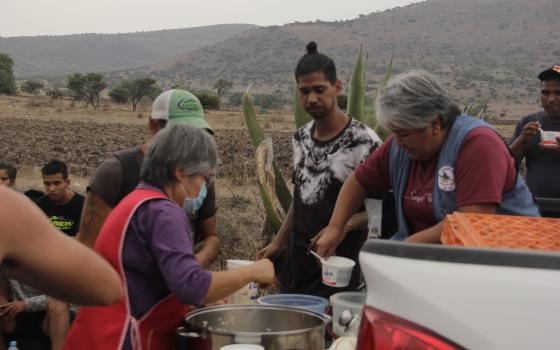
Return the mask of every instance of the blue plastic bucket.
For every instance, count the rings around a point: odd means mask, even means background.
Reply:
[[[319,313],[324,314],[329,302],[327,299],[320,297],[311,295],[299,294],[277,294],[271,295],[263,296],[257,299],[257,303],[263,305],[279,305],[297,307],[305,309]]]

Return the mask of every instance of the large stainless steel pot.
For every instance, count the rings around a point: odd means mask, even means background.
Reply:
[[[328,321],[327,316],[303,309],[292,307],[265,305],[226,305],[199,309],[188,314],[185,320],[185,326],[178,329],[178,337],[177,350],[218,350],[223,346],[231,344],[260,344],[267,350],[290,350],[294,349],[315,350],[324,350],[325,325]]]

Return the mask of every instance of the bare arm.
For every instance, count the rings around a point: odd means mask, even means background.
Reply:
[[[420,243],[434,243],[441,244],[441,236],[443,225],[443,221],[425,230],[416,233],[412,235],[406,239],[407,242]],[[462,207],[457,210],[460,212],[480,213],[491,214],[495,214],[497,206],[496,204],[480,204],[476,205],[471,205]]]
[[[345,237],[348,232],[344,228],[353,214],[362,206],[367,194],[366,190],[358,181],[353,173],[344,183],[338,196],[335,208],[330,220],[329,225],[318,234],[311,242],[310,247],[315,247],[318,254],[325,257],[334,255],[336,248]]]
[[[270,257],[280,250],[280,249],[285,243],[287,238],[293,230],[294,228],[293,203],[292,202],[289,209],[285,219],[280,229],[276,235],[271,243],[262,249],[257,252],[257,259],[261,259]]]
[[[81,218],[79,231],[77,235],[77,240],[92,248],[93,247],[101,229],[107,217],[112,209],[105,201],[92,190],[88,190],[85,197],[85,200]]]
[[[206,269],[211,263],[215,261],[219,253],[220,243],[217,233],[216,217],[214,215],[197,223],[197,230],[203,237],[202,241],[195,246],[195,255],[198,262]]]
[[[14,278],[39,290],[62,300],[85,305],[108,304],[115,302],[121,297],[122,291],[120,279],[117,273],[104,259],[88,248],[56,230],[42,212],[30,201],[20,194],[8,189],[0,188],[0,243],[0,257],[2,261],[1,272],[10,278]]]
[[[269,285],[275,283],[274,266],[268,259],[264,259],[258,261],[251,265],[226,271],[212,272],[212,279],[208,293],[206,297],[206,303],[211,303],[224,298],[242,288],[250,282],[255,282],[264,285]]]

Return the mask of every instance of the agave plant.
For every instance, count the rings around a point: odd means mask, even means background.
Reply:
[[[463,113],[479,119],[484,120],[484,114],[486,113],[488,106],[488,101],[489,100],[485,99],[479,101],[475,103],[465,105],[463,109]]]
[[[257,179],[261,195],[267,216],[267,224],[275,233],[280,227],[292,201],[292,196],[278,168],[273,159],[272,143],[269,137],[265,139],[264,134],[257,120],[256,114],[250,99],[250,86],[245,92],[243,98],[243,108],[246,124],[253,144],[257,149],[256,155]],[[362,48],[361,46],[350,83],[348,101],[348,114],[372,128],[383,140],[390,134],[381,128],[376,122],[375,115],[375,95],[372,103],[366,107],[365,83],[366,79],[366,64],[363,58]],[[296,127],[298,128],[313,120],[304,109],[299,96],[299,92],[295,83],[294,92],[294,119]],[[380,85],[384,86],[391,76],[393,59],[392,57],[386,74]]]

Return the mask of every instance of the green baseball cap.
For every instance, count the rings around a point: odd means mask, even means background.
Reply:
[[[214,133],[211,127],[204,118],[204,113],[203,108],[198,98],[187,90],[173,89],[164,92],[155,99],[152,106],[152,113],[151,118],[156,119],[167,120],[169,124],[189,124],[208,131],[212,134]]]

